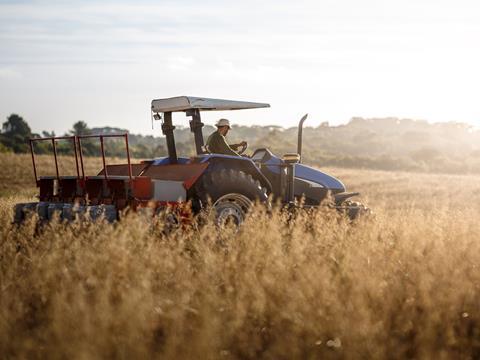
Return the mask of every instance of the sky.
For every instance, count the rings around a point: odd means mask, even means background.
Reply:
[[[18,113],[28,121],[34,131],[49,130],[62,135],[75,121],[84,120],[91,126],[114,126],[128,129],[134,133],[160,135],[160,124],[151,125],[150,105],[151,99],[185,95],[271,103],[271,108],[223,113],[205,113],[202,120],[211,125],[220,117],[227,117],[238,124],[295,126],[303,114],[310,113],[306,125],[316,126],[325,121],[335,124],[346,123],[352,117],[394,117],[441,121],[460,121],[480,125],[479,89],[480,85],[480,2],[476,0],[333,0],[192,1],[8,1],[0,0],[0,121],[4,121],[9,114]],[[188,125],[186,116],[178,114],[173,118],[178,125]]]

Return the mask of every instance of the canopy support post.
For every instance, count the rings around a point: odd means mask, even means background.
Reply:
[[[174,135],[173,131],[175,128],[172,123],[172,112],[164,112],[164,120],[162,126],[162,131],[166,138],[167,147],[170,161],[170,164],[176,164],[178,161],[176,150]]]
[[[191,109],[186,112],[186,116],[191,116],[193,120],[190,120],[190,127],[191,131],[194,135],[196,150],[197,155],[204,153],[203,146],[204,148],[204,141],[202,129],[204,125],[201,121],[201,117],[199,109]]]

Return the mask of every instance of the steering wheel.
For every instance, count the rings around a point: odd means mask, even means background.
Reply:
[[[242,155],[246,150],[248,146],[248,145],[246,142],[245,144],[241,146],[240,150],[237,150],[237,153],[240,155]]]

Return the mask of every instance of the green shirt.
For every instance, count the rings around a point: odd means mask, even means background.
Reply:
[[[220,134],[217,129],[217,131],[213,132],[208,138],[207,143],[208,151],[212,153],[224,154],[227,155],[240,156],[237,152],[232,149],[232,148],[227,142],[224,136]]]

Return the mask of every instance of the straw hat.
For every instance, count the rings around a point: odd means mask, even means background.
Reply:
[[[217,123],[215,125],[216,127],[220,127],[227,126],[230,128],[231,128],[229,120],[227,119],[221,118],[223,119],[219,119]]]

